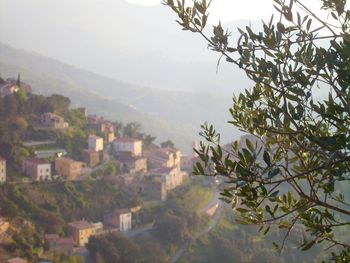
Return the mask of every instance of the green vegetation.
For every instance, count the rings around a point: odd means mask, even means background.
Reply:
[[[105,263],[110,262],[119,263],[163,263],[167,262],[165,253],[157,243],[150,240],[145,240],[138,242],[133,241],[125,237],[119,233],[114,233],[103,236],[92,237],[89,241],[87,247],[90,252],[90,258],[93,262],[98,263]]]
[[[221,102],[226,97],[222,95],[199,93],[165,91],[135,86],[100,76],[62,64],[54,60],[39,56],[6,46],[0,43],[0,52],[2,56],[0,60],[0,72],[2,78],[14,76],[21,71],[21,76],[24,81],[32,84],[35,92],[47,96],[58,93],[70,98],[74,107],[86,107],[88,111],[99,115],[111,120],[118,120],[124,123],[131,122],[137,122],[141,124],[144,131],[158,138],[159,142],[171,138],[181,150],[188,151],[192,142],[196,137],[198,125],[204,121],[203,113],[207,112],[208,105],[214,105],[216,101],[223,111],[229,106],[230,102],[223,106]],[[195,110],[198,103],[202,109],[199,113]],[[217,111],[224,119],[227,114]],[[212,113],[212,119],[216,120],[217,116]],[[138,100],[141,96],[144,100]],[[198,100],[197,95],[202,98]]]
[[[9,164],[13,167],[20,167],[20,163],[21,159],[33,154],[34,148],[27,148],[22,145],[23,140],[52,140],[57,141],[56,146],[65,149],[73,156],[79,157],[82,149],[87,148],[86,139],[87,137],[84,131],[86,123],[85,116],[74,109],[69,109],[70,99],[60,95],[52,95],[48,97],[33,94],[29,97],[25,96],[24,91],[19,92],[0,99],[0,154],[7,159]],[[40,118],[42,114],[47,112],[52,112],[62,116],[71,122],[71,127],[65,131],[59,131],[52,129],[45,128],[40,125]]]
[[[271,262],[299,262],[303,263],[321,262],[324,256],[318,249],[313,249],[306,254],[300,251],[295,251],[294,247],[296,240],[287,243],[282,255],[278,253],[271,248],[271,242],[282,239],[284,234],[284,230],[280,230],[276,228],[264,238],[264,234],[257,235],[253,226],[245,225],[238,225],[235,220],[235,216],[230,209],[226,207],[218,224],[210,233],[200,237],[197,241],[192,244],[187,252],[179,261],[181,263],[193,262],[194,263],[199,262],[203,263],[216,262]]]
[[[195,174],[224,175],[230,179],[229,184],[222,194],[227,202],[237,206],[241,222],[258,225],[265,234],[270,230],[272,224],[277,224],[281,229],[286,229],[285,238],[278,244],[277,239],[274,245],[278,250],[282,250],[287,241],[295,232],[299,224],[304,226],[305,232],[298,247],[304,251],[310,249],[313,245],[323,243],[331,248],[335,247],[342,252],[339,256],[332,254],[332,260],[347,263],[350,259],[349,230],[347,226],[347,236],[339,235],[338,227],[346,231],[344,227],[350,224],[349,198],[344,190],[348,188],[350,178],[349,133],[350,83],[349,74],[350,62],[350,13],[346,0],[324,0],[319,3],[321,8],[327,12],[329,19],[321,19],[306,0],[273,1],[279,17],[263,24],[263,29],[259,32],[255,32],[249,27],[239,30],[241,35],[236,46],[232,46],[229,33],[222,28],[221,24],[214,26],[212,37],[205,35],[203,30],[206,25],[210,1],[194,1],[189,4],[184,1],[163,0],[164,4],[169,6],[179,17],[179,23],[183,29],[201,34],[207,41],[211,49],[221,54],[228,62],[240,67],[253,82],[253,87],[233,97],[233,105],[230,109],[231,117],[230,124],[251,135],[244,144],[239,146],[237,141],[233,143],[228,151],[220,146],[220,136],[211,125],[203,125],[202,135],[208,144],[202,143],[198,153],[204,163],[198,163],[195,168]],[[341,188],[341,184],[347,187]]]
[[[112,257],[114,262],[167,262],[169,256],[186,243],[191,241],[193,237],[207,225],[208,219],[205,215],[197,213],[199,206],[203,203],[200,195],[206,191],[212,191],[212,189],[202,186],[202,178],[195,178],[192,180],[188,180],[186,184],[179,187],[171,193],[168,199],[165,203],[149,204],[142,209],[140,216],[143,222],[149,222],[154,223],[154,228],[146,236],[142,236],[132,241],[126,239],[119,234],[113,234],[95,238],[90,240],[88,246],[92,252],[91,256],[94,262],[111,262]]]
[[[103,221],[103,215],[111,211],[115,208],[119,208],[132,207],[140,204],[140,199],[136,198],[137,194],[131,190],[120,189],[118,185],[113,185],[101,180],[96,181],[69,182],[49,184],[13,185],[5,185],[0,187],[0,209],[2,216],[9,218],[11,222],[16,222],[16,220],[22,220],[30,226],[29,230],[15,227],[12,233],[12,240],[0,247],[0,251],[3,249],[8,252],[28,258],[34,258],[38,257],[37,250],[43,246],[43,237],[45,233],[68,234],[67,222],[84,219],[94,222],[99,222]],[[28,247],[23,245],[28,243]],[[37,241],[29,241],[32,239]]]

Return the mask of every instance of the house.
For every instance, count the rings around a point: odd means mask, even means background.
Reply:
[[[6,182],[6,160],[0,156],[0,184]]]
[[[0,218],[0,237],[4,234],[6,233],[9,228],[10,225],[8,221],[3,218]]]
[[[50,250],[59,254],[63,254],[72,255],[74,250],[75,240],[74,242],[73,238],[60,238],[58,235],[54,234],[49,234],[45,235],[45,242],[49,244],[50,246]]]
[[[90,237],[96,234],[96,226],[93,224],[84,220],[83,220],[81,221],[72,222],[68,224],[74,241],[76,245],[81,247],[88,243]]]
[[[130,186],[134,183],[135,179],[135,176],[131,174],[123,174],[119,176],[120,179],[122,183],[126,186]]]
[[[121,154],[128,154],[131,156],[141,156],[142,154],[142,141],[137,139],[121,138],[117,138],[113,143],[113,148],[117,156]]]
[[[78,111],[82,113],[86,118],[88,114],[87,113],[87,109],[83,107],[81,107],[77,108]]]
[[[27,263],[27,261],[21,258],[17,257],[15,258],[14,258],[7,260],[7,263]]]
[[[51,167],[51,163],[47,161],[40,159],[35,159],[27,158],[29,159],[24,159],[22,162],[22,171],[25,175],[30,177],[35,181],[45,181],[52,180]]]
[[[111,132],[108,132],[107,134],[107,138],[106,138],[108,143],[112,143],[115,139],[116,138],[114,132],[115,131]]]
[[[93,135],[89,135],[88,138],[88,147],[91,151],[92,150],[99,152],[97,151],[102,151],[104,146],[103,139],[103,138]]]
[[[81,162],[76,161],[72,159],[64,157],[60,157],[62,158],[57,158],[55,161],[55,171],[60,175],[64,177],[69,180],[74,180],[79,176],[82,174],[83,163]]]
[[[99,152],[89,149],[82,151],[82,156],[83,162],[85,162],[89,167],[93,167],[97,165],[100,161],[100,156]]]
[[[0,82],[0,97],[4,98],[5,97],[12,94],[17,92],[22,89],[27,95],[30,95],[32,92],[32,87],[29,85],[22,82],[21,83],[20,76],[18,73],[18,77],[17,79],[11,78],[9,78],[5,81],[1,79]]]
[[[43,126],[56,129],[65,129],[69,127],[68,123],[66,122],[65,122],[64,118],[58,115],[49,112],[41,115],[41,122]]]
[[[34,154],[36,158],[44,158],[61,157],[68,154],[66,150],[64,149],[51,149],[47,150],[40,150],[34,151]]]
[[[117,165],[122,172],[125,173],[130,173],[132,174],[140,172],[146,172],[147,170],[147,159],[141,156],[131,156],[127,154],[121,154],[117,156],[117,162],[116,160]]]
[[[175,167],[180,168],[181,164],[181,153],[178,149],[172,148],[159,148],[152,152],[149,156],[149,161],[150,167],[155,168],[159,168],[163,167],[170,168]]]
[[[102,234],[104,229],[104,226],[102,222],[96,222],[98,223],[93,223],[93,224],[95,228],[95,234],[98,235],[98,234]]]
[[[132,214],[130,210],[128,209],[115,209],[113,212],[109,213],[104,216],[104,224],[109,227],[113,228],[117,228],[122,232],[126,232],[132,229]]]
[[[15,84],[6,82],[1,85],[0,86],[0,97],[4,98],[5,97],[14,93],[18,92],[21,89]]]
[[[115,140],[114,125],[110,122],[101,117],[97,117],[96,115],[88,115],[87,118],[87,130],[91,130],[95,131],[95,133],[99,134],[103,133],[105,136],[105,140],[109,143],[113,142]]]
[[[155,169],[150,171],[150,174],[154,176],[159,176],[165,184],[167,190],[171,190],[182,184],[187,174],[176,167],[170,168],[164,167],[160,167],[162,168]]]
[[[142,194],[153,200],[167,201],[167,194],[166,183],[160,178],[155,177],[153,178],[149,177],[148,179],[143,182],[141,186],[141,190]]]

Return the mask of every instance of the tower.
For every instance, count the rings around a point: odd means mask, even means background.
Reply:
[[[21,86],[20,73],[18,73],[18,77],[16,83],[16,84],[19,88]]]

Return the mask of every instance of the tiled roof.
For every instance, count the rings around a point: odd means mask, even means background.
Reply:
[[[45,234],[45,240],[47,241],[51,241],[59,239],[59,235],[55,234]]]
[[[83,229],[94,228],[94,225],[93,224],[88,222],[84,220],[80,221],[78,221],[69,223],[70,226],[77,229]]]
[[[51,163],[45,160],[39,159],[29,159],[31,158],[23,160],[26,162],[29,162],[36,165],[46,164],[50,164]]]
[[[151,173],[155,173],[168,174],[175,169],[174,167],[170,168],[166,167],[159,167],[161,168],[154,169],[149,172]]]
[[[18,257],[10,259],[6,262],[9,263],[26,263],[27,261],[22,259]]]
[[[61,158],[57,158],[56,160],[60,160],[71,163],[75,163],[79,161],[76,161],[70,158],[64,157],[59,157]]]
[[[98,154],[100,153],[92,149],[83,149],[82,152],[92,154]]]
[[[142,140],[131,138],[115,138],[117,139],[113,142],[119,143],[117,142],[132,143],[139,142]]]
[[[94,135],[89,135],[89,140],[90,138],[93,139],[102,139],[104,138]]]
[[[116,215],[127,214],[125,213],[130,213],[130,209],[124,208],[117,208],[119,209],[114,209],[112,213],[112,214]]]
[[[58,245],[70,245],[74,246],[75,243],[73,239],[71,238],[59,238],[59,240],[58,238],[56,242],[57,244]]]

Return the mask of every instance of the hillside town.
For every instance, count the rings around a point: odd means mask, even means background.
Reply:
[[[99,116],[89,114],[85,108],[73,109],[82,119],[84,124],[81,126],[85,140],[79,150],[74,152],[66,148],[62,148],[62,143],[58,143],[57,137],[72,132],[76,127],[57,112],[41,111],[40,115],[31,117],[29,125],[38,131],[48,134],[57,134],[53,137],[47,136],[41,139],[26,136],[26,140],[19,143],[21,148],[26,150],[24,156],[14,158],[9,155],[0,157],[0,183],[4,185],[61,184],[65,182],[83,182],[87,180],[106,180],[112,184],[117,181],[126,189],[136,189],[143,200],[165,202],[169,193],[184,183],[189,176],[188,172],[198,158],[194,153],[189,156],[183,156],[180,150],[176,149],[171,141],[166,142],[159,146],[153,143],[145,148],[142,138],[121,135],[114,123]],[[42,238],[53,253],[75,254],[82,255],[89,253],[85,247],[90,237],[116,231],[133,235],[132,231],[143,227],[143,222],[137,217],[142,206],[130,207],[118,207],[110,211],[104,211],[102,222],[93,222],[88,219],[82,218],[78,221],[66,222],[66,226],[69,230],[66,234],[48,232],[43,234]],[[13,96],[29,98],[36,95],[32,92],[31,86],[21,81],[19,74],[17,80],[12,79],[2,80],[0,84],[0,91],[1,97],[5,102]],[[0,244],[5,238],[10,224],[6,217],[2,217],[0,209]],[[115,173],[106,176],[100,173],[107,166],[115,167]],[[22,258],[11,258],[6,262],[27,262]],[[134,222],[138,228],[134,230]]]

